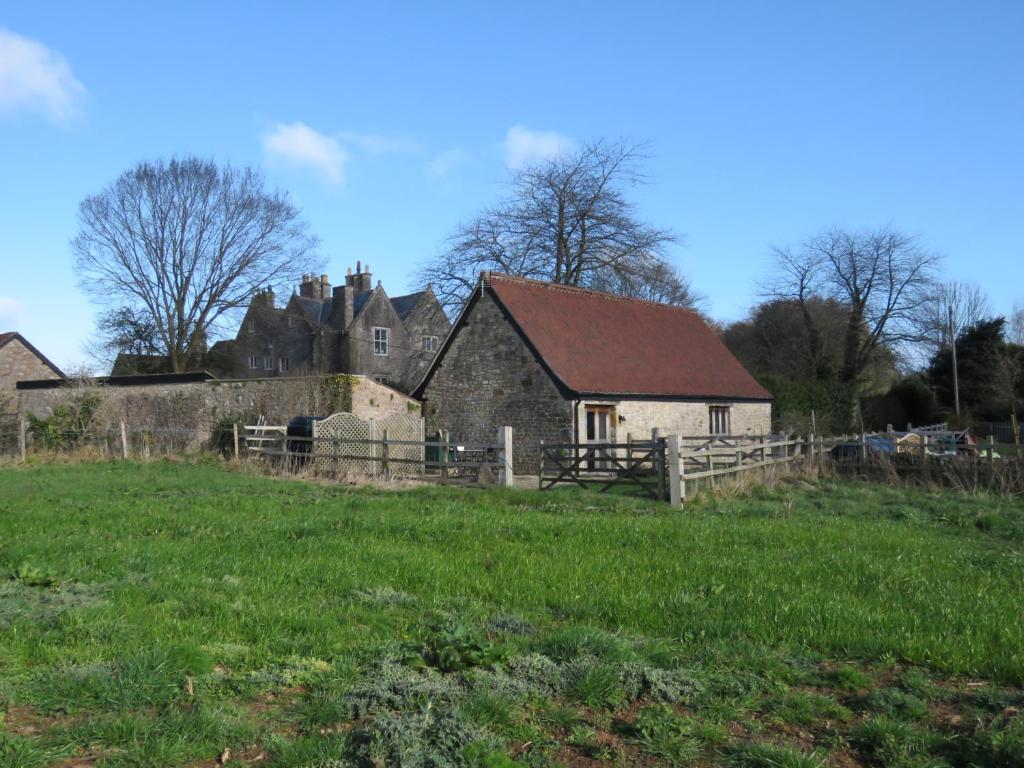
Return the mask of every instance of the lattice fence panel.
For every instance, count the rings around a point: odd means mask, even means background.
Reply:
[[[376,457],[379,447],[365,443],[351,442],[379,438],[370,421],[365,421],[350,413],[337,413],[314,423],[314,437],[320,439],[313,442],[313,466],[318,471],[335,473],[343,471],[361,474],[369,476],[377,474],[379,470],[379,463]]]
[[[423,473],[424,449],[422,443],[424,438],[422,417],[410,414],[393,414],[376,422],[377,439],[381,439],[386,432],[388,441],[416,441],[421,445],[388,445],[389,458],[412,460],[418,463],[409,463],[405,461],[389,463],[389,475],[394,476],[415,476]]]

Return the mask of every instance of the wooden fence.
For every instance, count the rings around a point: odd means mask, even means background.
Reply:
[[[541,455],[538,481],[540,490],[548,490],[560,484],[574,484],[584,488],[595,486],[603,493],[617,486],[631,486],[656,499],[665,499],[667,494],[666,451],[666,439],[656,439],[647,442],[609,443],[573,443],[541,444]]]

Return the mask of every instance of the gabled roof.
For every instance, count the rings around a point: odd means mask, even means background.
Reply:
[[[333,304],[333,298],[321,299],[317,299],[295,295],[294,298],[310,323],[314,325],[325,323],[330,317]]]
[[[44,364],[52,370],[61,379],[66,378],[65,374],[51,361],[30,343],[18,332],[5,332],[0,334],[0,350],[10,342],[16,339],[30,351]]]
[[[431,367],[436,367],[474,301],[484,290],[493,297],[550,374],[566,390],[580,396],[642,396],[689,399],[771,400],[771,395],[749,374],[696,312],[687,309],[617,296],[601,292],[485,272],[479,286]],[[430,376],[429,372],[417,392],[421,392]]]
[[[421,291],[415,293],[391,298],[390,300],[396,312],[403,321],[407,318],[423,296],[428,292]]]

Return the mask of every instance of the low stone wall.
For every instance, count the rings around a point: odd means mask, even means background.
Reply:
[[[420,414],[420,406],[417,401],[391,388],[360,376],[343,375],[319,377],[290,377],[242,380],[216,380],[182,383],[143,384],[124,386],[102,386],[83,381],[56,388],[17,390],[17,406],[19,415],[46,418],[60,405],[95,397],[95,422],[98,430],[119,428],[119,422],[124,421],[132,430],[175,431],[178,443],[197,448],[209,439],[214,426],[222,419],[256,420],[261,414],[269,424],[283,424],[296,415],[329,415],[334,412],[349,411],[363,419],[380,419],[392,414]]]

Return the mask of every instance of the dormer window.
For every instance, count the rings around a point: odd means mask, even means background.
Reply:
[[[389,352],[389,328],[383,327],[373,327],[374,356],[388,356]]]
[[[431,353],[437,351],[438,337],[436,336],[421,336],[421,351]]]

